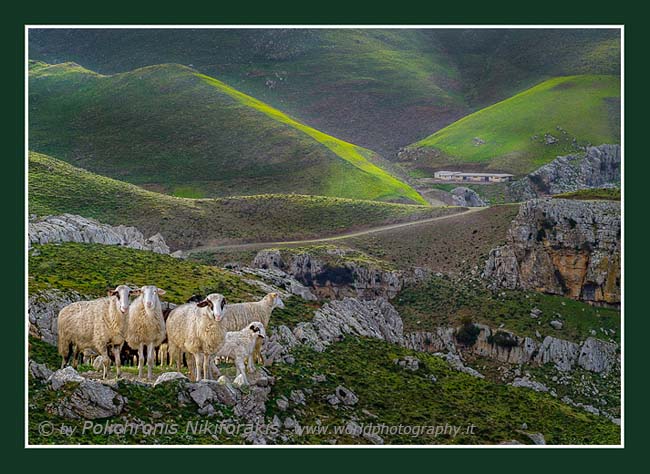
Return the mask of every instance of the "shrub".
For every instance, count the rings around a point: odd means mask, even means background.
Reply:
[[[499,331],[489,336],[486,340],[491,344],[495,344],[502,347],[513,347],[519,345],[516,337],[509,333],[504,331]]]
[[[461,320],[461,327],[457,330],[456,335],[456,340],[460,343],[467,346],[471,346],[475,344],[477,339],[480,332],[480,328],[475,324],[471,320],[469,317],[463,317]]]

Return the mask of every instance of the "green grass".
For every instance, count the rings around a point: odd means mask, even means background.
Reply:
[[[543,432],[548,444],[565,444],[618,443],[620,428],[604,418],[599,418],[565,405],[548,395],[482,380],[454,371],[440,358],[424,353],[416,353],[382,341],[371,339],[358,339],[350,337],[329,347],[325,352],[320,353],[301,347],[294,351],[297,363],[290,365],[276,365],[271,368],[276,381],[271,394],[272,400],[267,406],[267,415],[294,416],[302,426],[313,424],[318,420],[324,425],[344,425],[351,419],[352,413],[344,408],[333,408],[324,398],[340,384],[352,390],[360,398],[354,412],[357,423],[365,425],[442,425],[446,423],[463,427],[463,431],[456,437],[425,434],[416,437],[406,434],[382,435],[386,444],[495,444],[513,439],[530,445],[530,440],[520,432],[522,423],[527,423],[529,432]],[[292,441],[299,444],[324,444],[334,437],[339,443],[360,444],[369,442],[362,438],[316,434],[306,434],[302,436],[294,436]],[[306,387],[314,391],[307,396],[306,406],[291,405],[288,412],[281,412],[273,401],[281,396],[289,397],[292,390]],[[414,356],[420,361],[420,367],[415,373],[395,366],[393,359],[407,355]],[[315,374],[325,374],[327,381],[315,384],[310,378]],[[474,435],[466,434],[466,427],[470,424],[476,425]],[[434,383],[430,379],[431,374],[438,380]]]
[[[550,79],[510,98],[469,115],[411,146],[425,150],[437,150],[440,156],[431,156],[427,164],[433,168],[465,166],[521,174],[525,174],[561,155],[574,151],[571,139],[576,138],[578,145],[612,143],[620,143],[619,131],[612,117],[611,103],[620,99],[620,85],[618,76],[583,75],[560,77]],[[559,140],[556,144],[546,145],[543,138],[547,132]],[[472,140],[477,136],[486,143],[477,147]]]
[[[597,188],[593,189],[586,189],[554,195],[553,198],[581,200],[611,200],[620,201],[621,197],[621,193],[620,188]]]
[[[521,336],[527,336],[537,339],[534,332],[538,331],[543,336],[553,336],[579,343],[592,335],[591,330],[596,331],[596,337],[619,341],[621,324],[620,311],[610,308],[600,308],[567,298],[531,292],[504,290],[494,293],[485,289],[480,284],[464,283],[445,278],[433,278],[429,282],[403,290],[392,302],[402,317],[406,331],[429,331],[439,326],[457,326],[465,316],[476,323],[482,323],[498,329],[503,323],[503,329]],[[561,331],[553,329],[549,323],[559,318],[564,325]],[[530,318],[530,313],[533,308],[538,308],[543,311],[538,319]],[[613,335],[603,333],[601,329],[616,331]]]
[[[103,73],[124,72],[152,64],[175,63],[190,65],[202,73],[220,78],[232,86],[339,138],[371,148],[389,158],[399,149],[428,135],[470,112],[508,97],[550,77],[575,74],[617,74],[620,66],[620,33],[615,30],[575,29],[526,30],[400,29],[182,30],[87,30],[79,29],[49,30],[31,30],[29,58],[50,61],[71,60]]]
[[[111,76],[104,76],[84,69],[72,62],[48,66],[41,63],[30,63],[30,145],[34,151],[45,153],[97,173],[185,197],[207,197],[269,193],[292,193],[426,204],[416,191],[369,161],[375,153],[338,139],[305,125],[274,108],[219,81],[177,64],[151,66]]]
[[[51,214],[71,213],[94,218],[106,223],[132,225],[137,227],[147,236],[160,232],[173,248],[189,248],[201,245],[250,241],[277,241],[320,237],[339,233],[344,230],[368,227],[437,215],[441,209],[422,206],[318,196],[292,195],[265,195],[211,199],[191,199],[179,198],[145,190],[137,186],[95,174],[42,154],[32,152],[29,156],[29,212],[41,216]],[[193,192],[191,187],[183,187],[180,194],[189,194]]]
[[[448,424],[463,427],[458,436],[441,435],[435,436],[425,431],[417,437],[407,434],[382,434],[385,444],[496,444],[514,439],[526,444],[531,442],[521,431],[521,423],[527,423],[529,432],[542,432],[548,444],[618,444],[620,435],[619,427],[605,419],[565,405],[548,395],[479,379],[454,371],[441,359],[430,354],[418,353],[378,340],[351,337],[332,345],[322,354],[300,346],[293,351],[296,360],[294,364],[276,364],[269,368],[276,381],[267,404],[267,416],[294,416],[302,426],[319,422],[323,425],[344,426],[354,416],[358,424],[396,426],[431,426]],[[156,387],[120,382],[116,390],[128,399],[124,414],[97,421],[102,424],[133,422],[177,424],[181,429],[174,433],[160,431],[150,437],[138,432],[122,435],[82,433],[83,421],[68,420],[52,414],[49,408],[74,391],[74,383],[56,391],[50,390],[43,383],[30,379],[28,433],[31,444],[242,444],[242,436],[224,436],[214,439],[209,434],[187,435],[184,427],[200,418],[193,403],[178,403],[178,386],[175,382]],[[330,434],[292,435],[288,442],[298,444],[324,444],[335,438],[339,444],[368,444],[364,438]],[[30,338],[29,358],[54,370],[58,368],[59,361],[55,348]],[[332,407],[323,399],[340,384],[350,389],[360,398],[354,410]],[[310,389],[304,406],[290,405],[288,413],[279,411],[275,401],[297,389]],[[43,422],[77,427],[76,432],[68,437],[56,431],[50,436],[40,435],[38,427]],[[415,373],[395,366],[393,359],[409,355],[418,358],[420,367]],[[216,404],[217,414],[209,420],[217,423],[233,418],[232,408]],[[311,378],[317,374],[326,375],[326,381],[316,384]],[[469,424],[475,424],[474,434],[466,433]]]

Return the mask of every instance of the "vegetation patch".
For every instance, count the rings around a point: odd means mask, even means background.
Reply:
[[[438,153],[426,153],[428,166],[432,169],[441,169],[445,167],[472,166],[478,169],[492,170],[524,175],[555,159],[559,155],[565,155],[576,151],[576,145],[620,143],[619,131],[610,118],[611,108],[607,105],[610,99],[620,97],[620,81],[618,76],[581,75],[558,77],[547,80],[521,93],[469,115],[438,131],[432,135],[414,144],[413,148],[435,149]],[[485,143],[477,146],[474,141],[477,136]],[[422,160],[418,160],[418,167],[423,167]]]
[[[494,292],[487,290],[482,282],[470,282],[436,276],[426,283],[405,289],[392,301],[403,319],[405,332],[418,331],[430,331],[439,326],[457,326],[466,318],[496,328],[503,326],[503,331],[509,331],[520,336],[527,336],[539,341],[537,335],[558,337],[578,343],[595,334],[599,339],[620,341],[620,310],[597,307],[578,301],[567,298],[533,292],[513,290],[501,290]],[[551,320],[561,320],[563,324],[562,331],[557,331],[550,326]],[[535,308],[542,310],[538,318],[531,317],[531,311]]]
[[[281,420],[292,415],[303,428],[309,426],[344,426],[353,418],[360,426],[397,425],[428,426],[449,424],[462,427],[457,436],[446,434],[436,436],[423,430],[420,434],[381,434],[386,444],[475,444],[498,443],[513,439],[530,445],[530,440],[521,431],[521,424],[526,422],[529,431],[543,433],[548,444],[618,443],[620,428],[607,420],[564,405],[549,395],[483,380],[452,370],[442,359],[430,354],[414,352],[379,340],[349,337],[331,346],[325,352],[319,353],[304,347],[298,347],[293,353],[296,360],[294,364],[276,364],[271,369],[276,379],[267,408],[267,416],[277,415]],[[329,444],[333,438],[339,444],[369,444],[367,439],[344,434],[336,436],[331,432],[308,432],[304,428],[302,434],[292,435],[289,441],[298,444]],[[330,405],[326,399],[340,385],[352,390],[360,401],[352,408]],[[291,390],[310,389],[305,405],[290,404],[288,412],[281,411],[274,402],[281,397],[290,398]],[[416,357],[420,368],[414,372],[399,367],[393,360],[407,356]],[[325,375],[325,382],[314,382],[313,375]],[[474,434],[467,434],[467,426],[475,425]]]
[[[554,195],[552,198],[582,200],[605,200],[620,201],[621,197],[621,192],[620,188],[596,188],[592,189],[586,189]]]
[[[272,194],[214,199],[186,199],[144,190],[140,187],[89,172],[48,156],[32,152],[29,156],[29,212],[40,216],[52,214],[70,213],[97,219],[104,223],[134,225],[147,236],[160,232],[173,248],[189,248],[202,245],[285,240],[321,237],[344,231],[431,217],[458,210],[453,209],[318,196]],[[182,192],[189,193],[193,188],[188,187]]]

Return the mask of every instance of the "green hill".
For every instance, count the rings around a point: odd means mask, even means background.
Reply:
[[[236,90],[222,82],[180,65],[157,65],[111,76],[100,75],[73,63],[52,65],[32,61],[30,65],[30,148],[51,155],[95,172],[179,196],[205,197],[267,193],[294,193],[390,201],[426,203],[417,192],[371,162],[374,153],[318,131],[259,101]]]
[[[617,76],[584,75],[553,78],[508,99],[469,115],[409,147],[409,156],[417,160],[405,162],[410,168],[419,170],[419,174],[429,174],[435,169],[452,168],[456,169],[489,170],[522,174],[530,172],[560,155],[574,152],[576,146],[595,145],[620,142],[619,114],[620,96],[620,82]]]
[[[95,174],[42,154],[31,152],[29,158],[29,212],[40,216],[52,214],[70,213],[98,219],[104,223],[134,225],[148,236],[160,231],[172,248],[189,248],[201,245],[250,241],[274,241],[290,239],[313,238],[346,230],[434,216],[446,212],[455,212],[456,208],[441,208],[317,196],[293,195],[263,195],[214,199],[199,199],[179,198],[145,190],[137,186]]]
[[[241,91],[258,98],[325,132],[377,151],[386,157],[392,157],[398,149],[434,132],[471,112],[511,96],[553,76],[580,74],[618,74],[620,35],[616,29],[469,29],[269,29],[145,29],[30,29],[29,58],[51,62],[74,61],[102,73],[111,74],[162,63],[188,64],[202,73],[219,78]]]

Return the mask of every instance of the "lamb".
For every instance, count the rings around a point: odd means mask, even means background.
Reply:
[[[259,301],[226,305],[224,310],[223,325],[225,331],[238,331],[242,328],[253,322],[261,322],[264,327],[268,327],[269,322],[272,312],[276,308],[283,309],[285,306],[278,293],[274,292],[268,294]],[[261,349],[263,338],[258,338],[254,353],[249,359],[249,363],[252,367],[253,359],[263,363]]]
[[[174,308],[169,315],[167,322],[167,332],[170,355],[176,360],[178,372],[179,371],[183,352],[194,355],[195,365],[195,381],[201,380],[201,366],[203,366],[203,378],[208,379],[210,355],[215,353],[223,344],[225,333],[221,322],[226,301],[222,294],[213,293],[198,303],[187,303]]]
[[[249,385],[248,380],[246,376],[245,361],[251,359],[257,343],[266,337],[265,329],[262,323],[258,322],[253,322],[239,331],[232,331],[226,332],[223,345],[217,353],[217,356],[230,358],[234,359],[237,371],[237,375],[234,381],[235,385]],[[250,363],[248,370],[253,373],[254,369]]]
[[[73,303],[65,307],[59,312],[57,324],[58,328],[58,351],[62,358],[62,369],[72,353],[72,365],[76,368],[78,360],[78,354],[87,349],[91,349],[98,353],[103,367],[103,378],[106,378],[110,365],[110,359],[108,355],[108,346],[112,350],[116,363],[116,375],[118,379],[121,374],[120,351],[125,339],[126,315],[130,306],[130,295],[136,295],[141,290],[133,290],[125,285],[119,285],[115,289],[107,291],[109,296],[89,301],[82,301]]]
[[[138,377],[143,378],[144,352],[145,344],[147,351],[147,369],[148,379],[151,379],[156,347],[162,343],[166,333],[161,304],[159,296],[166,294],[165,290],[150,285],[140,288],[140,296],[134,300],[129,310],[125,340],[130,347],[138,350]]]

